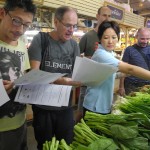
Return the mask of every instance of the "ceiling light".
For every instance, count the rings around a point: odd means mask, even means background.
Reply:
[[[143,5],[143,3],[141,3],[140,2],[139,7],[142,7]]]

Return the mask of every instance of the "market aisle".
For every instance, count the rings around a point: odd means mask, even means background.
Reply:
[[[27,138],[28,146],[28,150],[37,150],[36,148],[36,144],[37,145],[34,137],[34,133],[33,128],[30,124],[27,128]]]
[[[37,147],[36,139],[35,141],[34,135],[34,131],[32,125],[33,112],[32,111],[31,105],[27,105],[27,138],[28,146],[28,150],[37,150],[36,145]],[[76,118],[77,113],[76,109],[77,111],[77,105],[76,105],[72,108],[74,108],[74,118]]]

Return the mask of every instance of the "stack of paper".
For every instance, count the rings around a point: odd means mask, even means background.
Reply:
[[[16,86],[19,86],[19,89],[16,96],[15,101],[22,103],[36,104],[39,105],[55,106],[59,107],[64,106],[68,106],[71,89],[73,87],[64,85],[60,85],[48,84],[53,82],[59,78],[65,75],[66,74],[56,73],[51,73],[39,70],[31,70],[31,71],[27,73],[23,76],[16,80],[14,82]]]
[[[71,86],[57,85],[52,84],[38,85],[34,85],[30,84],[32,85],[25,85],[20,87],[18,91],[17,95],[15,99],[15,101],[17,101],[21,103],[25,103],[41,105],[54,106],[59,107],[64,106],[68,106],[69,98],[70,96]]]
[[[79,81],[83,83],[84,85],[91,86],[99,85],[104,82],[107,78],[117,71],[117,67],[114,67],[110,65],[103,63],[99,63],[90,59],[89,59],[85,57],[81,58],[83,57],[76,57],[75,65],[74,68],[72,78],[75,81]]]
[[[21,77],[17,79],[14,81],[15,85],[20,85],[35,84],[46,84],[54,82],[56,80],[61,77],[65,75],[66,74],[56,73],[52,73],[39,70],[36,70],[34,69],[32,70]]]

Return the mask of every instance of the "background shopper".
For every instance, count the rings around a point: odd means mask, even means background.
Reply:
[[[150,40],[150,29],[143,27],[138,30],[136,35],[137,41],[137,43],[133,45],[126,48],[123,55],[122,61],[126,62],[126,63],[138,66],[143,68],[147,70],[150,70],[150,45],[148,45],[148,43]],[[150,81],[138,78],[139,77],[131,76],[127,76],[129,77],[122,78],[120,79],[119,92],[122,96],[126,94],[128,95],[129,93],[133,91],[137,91],[139,87],[149,84],[150,84]]]

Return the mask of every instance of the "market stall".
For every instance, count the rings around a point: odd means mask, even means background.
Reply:
[[[104,5],[109,7],[112,11],[112,19],[116,21],[120,24],[120,26],[122,29],[121,40],[122,41],[118,43],[118,46],[116,50],[116,53],[121,54],[122,50],[130,44],[129,42],[132,41],[131,45],[134,41],[134,37],[132,36],[134,35],[130,36],[130,31],[133,29],[137,30],[136,29],[144,26],[145,21],[144,17],[134,14],[132,10],[128,4],[123,4],[117,3],[112,0],[100,0],[102,1],[96,0],[91,1],[87,0],[59,0],[55,1],[51,0],[34,0],[34,2],[37,6],[38,7],[34,22],[33,23],[33,30],[38,29],[38,31],[47,31],[45,32],[52,30],[54,26],[53,19],[54,15],[54,10],[58,7],[64,5],[70,6],[75,8],[77,10],[79,17],[80,20],[82,20],[82,24],[85,20],[86,22],[91,21],[93,26],[89,27],[84,24],[82,25],[84,26],[79,26],[78,30],[74,33],[74,39],[76,39],[78,43],[80,39],[83,34],[88,31],[92,29],[96,23],[96,14],[99,7],[104,6]],[[26,34],[29,41],[31,41],[34,35],[31,32]],[[5,0],[0,0],[0,4],[2,8],[3,5]],[[75,97],[74,95],[74,103],[76,103]],[[148,19],[147,24],[149,24],[149,20]],[[116,85],[116,89],[117,91],[117,87]]]
[[[111,114],[103,115],[91,112],[86,112],[85,118],[80,120],[82,121],[74,126],[74,134],[75,134],[73,142],[68,146],[64,139],[58,141],[54,136],[51,141],[46,141],[43,146],[43,150],[47,150],[52,149],[59,150],[63,149],[64,150],[106,150],[148,150],[150,149],[150,116],[149,112],[150,110],[150,86],[143,86],[139,91],[124,98],[120,99],[114,104],[113,109],[114,109]]]

